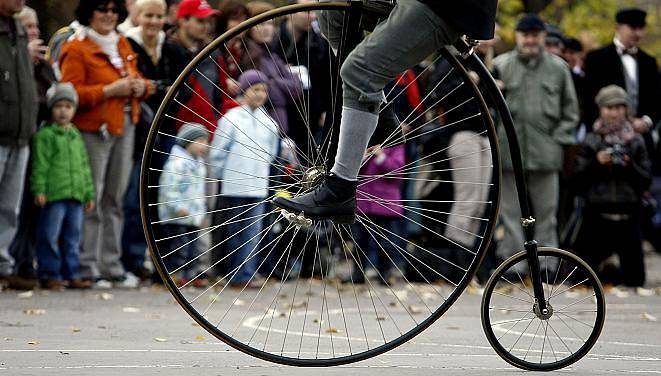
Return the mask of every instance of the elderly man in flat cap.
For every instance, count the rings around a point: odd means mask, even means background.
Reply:
[[[546,29],[542,20],[537,15],[532,14],[521,17],[516,26],[516,49],[499,56],[493,61],[497,74],[503,82],[506,99],[512,114],[524,162],[532,206],[537,220],[535,227],[535,238],[545,246],[558,246],[556,213],[559,199],[559,175],[563,162],[563,146],[575,143],[573,133],[579,121],[578,103],[569,67],[563,59],[545,50]],[[524,241],[520,223],[521,214],[516,200],[503,200],[501,207],[501,218],[505,231],[504,239],[498,243],[497,256],[505,258],[520,250]],[[516,197],[513,169],[510,159],[506,157],[503,161],[503,197]],[[509,156],[501,127],[499,135],[503,156]]]

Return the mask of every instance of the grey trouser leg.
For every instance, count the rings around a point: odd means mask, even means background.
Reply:
[[[81,267],[81,277],[86,278],[107,278],[123,276],[125,271],[120,260],[122,254],[121,241],[123,222],[123,213],[122,209],[123,197],[128,185],[131,170],[134,142],[135,127],[127,120],[123,135],[118,137],[111,136],[111,140],[104,140],[98,133],[82,132],[89,158],[95,187],[96,199],[96,206],[94,211],[86,215],[84,225],[84,233],[82,250],[80,255]]]
[[[460,33],[447,24],[426,5],[416,0],[399,0],[387,19],[378,25],[373,32],[352,51],[342,65],[340,72],[343,82],[343,105],[353,109],[376,113],[385,97],[382,91],[386,84],[394,79],[396,75],[417,64],[443,46],[450,44],[458,38]]]
[[[447,151],[452,172],[452,178],[454,182],[454,202],[447,223],[445,234],[448,238],[470,249],[478,238],[481,222],[475,218],[479,218],[484,215],[486,204],[482,203],[488,199],[489,187],[491,180],[491,168],[477,168],[481,166],[488,166],[492,165],[488,139],[471,131],[461,131],[454,134],[450,140],[450,145]]]
[[[24,188],[24,184],[30,150],[28,146],[0,146],[0,277],[11,275],[14,261],[9,252],[9,248],[18,228],[18,216]]]
[[[536,221],[535,226],[535,238],[541,246],[557,247],[558,243],[557,234],[557,223],[556,214],[559,197],[558,172],[528,172],[527,181],[530,198]],[[501,199],[501,220],[505,231],[504,238],[498,243],[497,255],[502,258],[506,258],[522,250],[524,241],[520,220],[521,214],[517,197],[513,171],[503,171]]]

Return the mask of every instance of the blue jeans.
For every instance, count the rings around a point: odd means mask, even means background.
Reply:
[[[385,276],[396,266],[403,271],[403,265],[406,246],[405,235],[401,233],[404,227],[401,219],[375,215],[368,215],[369,219],[375,224],[369,224],[369,231],[363,224],[357,224],[352,227],[353,235],[358,247],[358,253],[356,258],[363,270],[370,267],[375,266],[380,273]],[[361,273],[360,268],[355,264],[356,260],[352,260],[354,263],[354,273]]]
[[[175,224],[166,224],[159,227],[160,238],[170,238],[161,242],[160,255],[169,273],[181,268],[178,272],[173,275],[189,280],[197,277],[200,271],[200,259],[194,261],[182,268],[181,267],[199,255],[197,239],[200,233],[196,231],[198,227]]]
[[[252,207],[257,203],[264,200],[259,198],[231,197],[223,197],[223,201],[228,208],[234,208],[227,211],[225,217],[228,222],[232,222],[226,225],[226,234],[231,237],[226,242],[227,253],[234,252],[229,258],[230,262],[230,267],[228,273],[229,282],[234,283],[245,283],[251,280],[256,273],[258,261],[265,256],[261,254],[254,256],[260,249],[260,239],[265,235],[260,233],[263,227],[265,208],[265,203]]]
[[[70,280],[79,278],[79,255],[82,237],[83,207],[80,202],[72,200],[63,200],[47,204],[41,211],[37,233],[36,249],[38,264],[37,274],[40,280],[55,279],[61,279]]]
[[[141,159],[137,159],[134,163],[128,187],[123,200],[124,223],[122,235],[122,249],[123,251],[121,259],[126,270],[135,273],[138,269],[144,265],[147,246],[141,220],[139,201],[139,192],[140,170]]]

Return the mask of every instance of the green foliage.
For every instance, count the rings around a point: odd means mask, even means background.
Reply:
[[[658,3],[652,2],[629,0],[554,0],[539,14],[545,21],[559,26],[566,35],[576,37],[590,48],[594,48],[611,42],[615,28],[614,16],[618,9],[628,6],[639,6],[647,10],[648,34],[643,43],[643,48],[661,60],[661,20],[659,16],[661,12],[661,7]],[[524,8],[522,0],[500,0],[499,5],[499,12],[500,34],[503,40],[511,47],[514,43],[514,30],[516,21],[521,15]]]

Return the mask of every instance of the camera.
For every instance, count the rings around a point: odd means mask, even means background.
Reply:
[[[626,157],[628,153],[626,149],[623,145],[619,144],[615,144],[605,150],[610,154],[612,161],[612,165],[625,166],[627,163]]]

